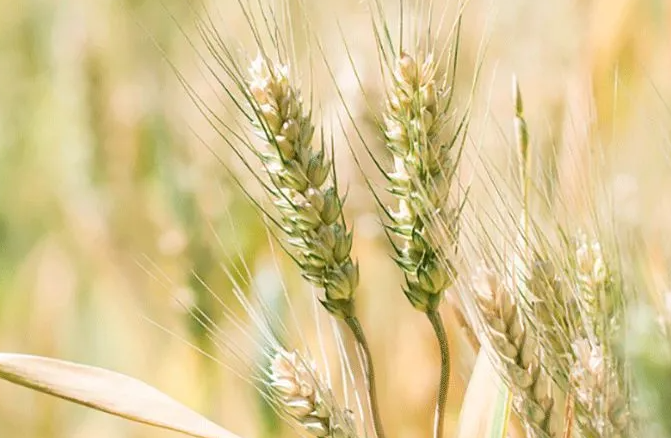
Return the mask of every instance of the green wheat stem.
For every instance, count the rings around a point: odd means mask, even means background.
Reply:
[[[369,404],[374,428],[377,438],[385,438],[385,435],[381,418],[377,394],[375,373],[370,348],[359,320],[356,316],[347,316],[344,320],[354,336],[363,357],[364,367]]]
[[[441,359],[441,370],[438,397],[435,410],[434,427],[433,438],[439,438],[443,436],[444,424],[444,419],[447,402],[447,396],[449,388],[450,370],[450,358],[449,345],[445,328],[442,321],[439,311],[436,309],[427,311],[426,314],[433,328],[439,343]]]

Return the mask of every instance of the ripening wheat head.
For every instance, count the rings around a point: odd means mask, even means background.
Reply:
[[[272,360],[270,371],[269,385],[279,401],[282,408],[310,434],[319,438],[325,437],[334,438],[352,438],[357,437],[352,414],[338,408],[333,395],[324,381],[319,374],[314,363],[307,362],[297,351],[289,352],[280,349]]]
[[[477,272],[472,281],[477,307],[481,315],[486,344],[491,345],[491,352],[514,395],[515,408],[526,427],[527,437],[558,437],[562,435],[563,427],[563,405],[557,395],[557,390],[542,364],[542,350],[534,332],[530,330],[518,302],[506,281],[499,278],[497,272],[489,268],[482,267]]]
[[[414,307],[425,312],[438,306],[444,291],[453,280],[454,269],[445,269],[452,262],[448,259],[440,260],[441,254],[447,253],[444,248],[453,246],[456,239],[456,221],[453,217],[455,211],[446,205],[453,173],[452,146],[444,137],[444,127],[448,113],[445,107],[448,101],[446,81],[440,82],[437,77],[436,66],[431,53],[417,60],[407,53],[402,53],[396,63],[384,118],[384,133],[387,146],[393,156],[394,169],[387,176],[390,191],[398,201],[398,209],[389,213],[393,222],[389,228],[403,242],[397,249],[397,262],[404,272],[407,284],[404,292]],[[437,241],[438,232],[429,230],[430,226],[442,220],[452,221],[446,228],[447,241]]]
[[[341,213],[342,205],[335,185],[326,183],[331,169],[323,148],[315,150],[312,146],[314,127],[309,115],[304,113],[303,104],[300,92],[291,82],[289,67],[281,64],[270,66],[259,56],[250,69],[249,90],[257,107],[258,123],[258,134],[266,141],[266,150],[260,153],[264,167],[272,182],[270,193],[281,217],[283,228],[288,237],[286,242],[297,251],[296,260],[305,278],[325,291],[325,298],[321,301],[330,312],[342,318],[351,316],[355,290],[359,280],[358,267],[351,259],[352,234],[348,233]]]

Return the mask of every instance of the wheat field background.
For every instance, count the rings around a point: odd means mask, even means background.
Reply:
[[[111,0],[0,0],[0,349],[49,356],[115,369],[148,382],[242,436],[292,436],[247,382],[183,343],[180,337],[207,351],[215,351],[205,332],[173,298],[210,312],[225,332],[236,333],[231,322],[219,317],[218,305],[194,274],[229,303],[232,284],[222,267],[242,269],[238,254],[247,261],[256,280],[272,295],[281,287],[275,273],[275,258],[262,220],[197,134],[234,167],[239,166],[220,139],[209,128],[176,79],[171,63],[211,100],[218,96],[203,83],[189,38],[198,38],[190,18],[194,9],[219,8],[229,36],[245,23],[233,13],[235,1]],[[553,160],[557,172],[544,181],[561,194],[573,215],[589,214],[585,192],[591,169],[586,156],[604,154],[608,170],[600,183],[609,189],[622,238],[634,249],[651,286],[666,291],[671,250],[671,22],[671,3],[665,0],[471,0],[465,11],[458,94],[466,95],[479,58],[483,60],[481,78],[477,88],[467,150],[486,157],[507,175],[514,160],[510,79],[516,73],[524,92],[527,123],[540,161]],[[430,430],[435,386],[439,371],[437,347],[427,321],[409,307],[401,292],[402,277],[394,265],[364,184],[347,147],[340,141],[335,150],[338,169],[350,188],[347,215],[357,232],[353,250],[361,265],[359,310],[377,361],[382,409],[392,436],[427,436]],[[135,425],[0,382],[0,438],[127,438],[178,437],[172,433]],[[335,66],[348,65],[335,19],[345,30],[365,85],[382,94],[375,65],[375,44],[364,2],[306,0],[306,10]],[[454,427],[471,357],[461,353],[451,313],[443,312],[452,340],[454,377],[449,396],[448,428]],[[312,311],[309,292],[288,262],[280,257],[290,293],[308,323]],[[345,67],[339,73],[354,110],[362,108]],[[327,89],[318,97],[327,108],[340,103]],[[331,80],[317,67],[313,81],[317,89]],[[298,40],[297,49],[305,56],[315,48]],[[315,338],[319,334],[309,327],[305,336]],[[484,196],[475,185],[472,196]]]

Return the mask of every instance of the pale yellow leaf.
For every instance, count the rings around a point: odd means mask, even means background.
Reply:
[[[48,394],[133,421],[183,433],[200,438],[238,438],[237,436],[215,424],[156,389],[136,379],[112,371],[43,357],[6,353],[0,353],[0,378]]]
[[[510,413],[511,394],[493,367],[485,351],[481,349],[478,355],[474,369],[470,379],[461,410],[457,432],[454,438],[503,438],[507,436]]]

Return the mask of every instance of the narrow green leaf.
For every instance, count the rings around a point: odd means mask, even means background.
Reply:
[[[197,438],[238,438],[237,436],[215,424],[154,388],[140,381],[118,373],[98,368],[43,357],[6,353],[0,353],[0,378],[29,388],[129,420],[183,433]]]
[[[503,438],[507,436],[511,405],[511,396],[510,392],[493,367],[485,351],[481,349],[476,360],[475,366],[468,385],[460,415],[457,432],[454,438]]]

